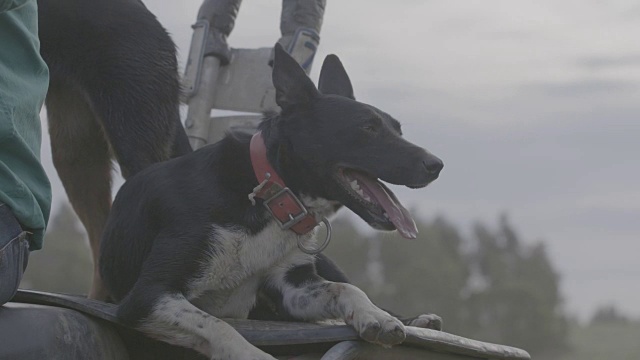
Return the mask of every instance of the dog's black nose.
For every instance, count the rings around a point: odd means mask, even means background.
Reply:
[[[438,175],[442,169],[444,165],[442,161],[438,158],[434,156],[434,157],[431,158],[423,161],[423,164],[428,173],[432,175]]]

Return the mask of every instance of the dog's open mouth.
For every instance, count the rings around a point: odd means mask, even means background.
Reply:
[[[415,239],[418,233],[415,222],[407,209],[400,203],[395,195],[388,187],[379,180],[374,177],[363,172],[347,168],[340,168],[338,171],[338,177],[345,189],[366,208],[368,212],[380,222],[386,222],[386,228],[397,229],[402,236],[409,239]]]

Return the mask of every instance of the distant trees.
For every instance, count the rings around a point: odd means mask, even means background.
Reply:
[[[465,300],[468,310],[465,327],[473,336],[490,341],[503,343],[527,349],[533,354],[548,358],[565,350],[567,337],[568,325],[567,319],[563,312],[559,286],[559,276],[553,268],[542,243],[526,246],[520,239],[508,222],[506,216],[502,216],[496,229],[492,230],[481,224],[475,226],[473,240],[477,248],[469,254],[469,260],[474,268],[474,275],[480,278],[479,284],[470,284],[468,295]]]
[[[570,335],[570,350],[562,356],[553,360],[586,360],[619,359],[623,360],[640,359],[640,319],[630,317],[613,305],[607,305],[597,308],[589,322],[582,324],[576,321],[572,321]]]
[[[377,233],[367,235],[359,234],[353,226],[342,218],[334,221],[334,239],[327,252],[366,293],[379,305],[407,315],[432,312],[443,317],[446,331],[477,339],[520,347],[537,357],[549,358],[566,348],[568,323],[562,309],[562,301],[559,291],[559,277],[552,265],[542,244],[524,245],[504,215],[495,229],[477,223],[470,235],[465,236],[453,225],[441,216],[431,221],[418,220],[419,238],[413,241],[402,239],[396,235]]]
[[[625,324],[630,323],[631,319],[621,312],[613,305],[606,305],[600,307],[595,311],[593,316],[590,322],[591,325],[606,324]]]

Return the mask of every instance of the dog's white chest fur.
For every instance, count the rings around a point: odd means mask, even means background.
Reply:
[[[305,235],[299,236],[291,231],[281,229],[277,223],[273,222],[256,235],[250,235],[245,231],[214,226],[211,233],[212,249],[210,254],[201,274],[190,283],[188,297],[196,306],[215,316],[241,318],[246,317],[254,304],[257,291],[261,283],[274,267],[287,268],[294,264],[312,261],[312,257],[299,251],[297,247],[298,239],[306,244],[311,244],[315,242],[315,230]]]
[[[191,302],[203,310],[215,316],[222,317],[245,318],[254,305],[257,292],[263,281],[273,272],[285,272],[294,265],[313,262],[313,257],[298,250],[298,240],[306,247],[315,247],[317,228],[304,235],[299,235],[289,230],[282,230],[276,222],[272,221],[259,233],[252,235],[243,230],[213,225],[209,236],[211,243],[211,251],[200,275],[190,282],[187,297]],[[308,197],[303,195],[301,199],[309,211],[315,214],[318,221],[324,217],[333,214],[336,203],[322,199]]]

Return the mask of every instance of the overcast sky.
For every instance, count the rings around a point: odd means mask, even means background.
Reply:
[[[328,0],[319,50],[311,76],[316,81],[322,59],[330,52],[339,55],[349,72],[358,99],[381,108],[401,121],[407,138],[431,150],[446,162],[441,178],[425,190],[397,190],[405,205],[418,207],[423,217],[441,213],[456,223],[467,227],[477,220],[494,224],[500,212],[507,212],[516,228],[529,241],[544,240],[561,277],[568,310],[585,318],[600,304],[615,304],[631,315],[640,316],[640,160],[640,5],[632,1],[566,1],[542,0],[532,2],[506,1],[407,1]],[[268,47],[278,40],[280,1],[244,1],[230,44],[235,47]],[[173,36],[180,50],[180,63],[184,63],[199,2],[191,0],[177,1],[145,0],[147,4]],[[65,198],[51,164],[48,138],[43,147],[43,160],[54,183],[55,205]]]

